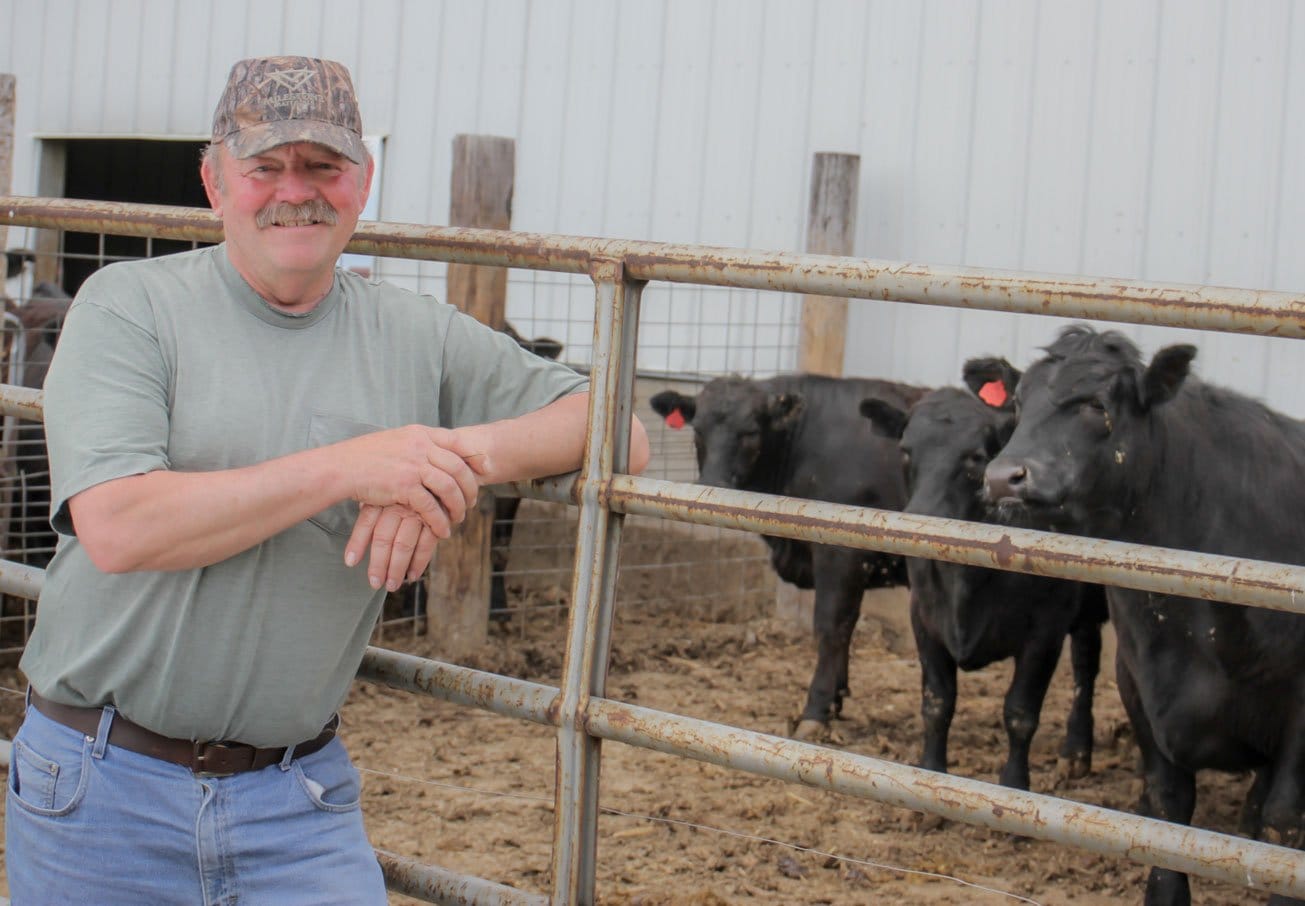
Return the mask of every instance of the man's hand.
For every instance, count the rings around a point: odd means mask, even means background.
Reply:
[[[400,479],[396,482],[370,482],[361,492],[362,507],[345,551],[345,563],[352,568],[369,550],[368,577],[372,587],[396,591],[403,582],[418,579],[428,566],[438,541],[447,537],[475,504],[480,484],[479,477],[488,467],[486,455],[468,448],[467,442],[454,431],[417,426],[409,426],[356,439],[374,441],[364,455],[391,455],[397,449],[400,458],[392,464],[390,474],[375,477]],[[389,493],[397,502],[379,503]],[[420,481],[420,487],[412,487],[413,478]]]
[[[370,548],[368,576],[371,587],[378,590],[383,584],[390,592],[396,591],[405,582],[414,581],[423,574],[433,555],[438,539],[414,511],[399,505],[381,507],[364,503],[346,548],[345,563],[352,568]]]
[[[488,466],[481,451],[473,449],[469,441],[456,431],[419,425],[410,426],[367,434],[338,445],[346,458],[345,469],[355,477],[353,497],[362,504],[385,508],[396,505],[410,510],[437,539],[448,538],[453,527],[462,522],[468,509],[474,506],[480,487],[479,476],[486,473]],[[405,539],[412,533],[407,529]]]

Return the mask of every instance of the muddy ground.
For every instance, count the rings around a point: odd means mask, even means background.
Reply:
[[[699,906],[742,903],[843,904],[894,902],[937,904],[1141,904],[1145,868],[1126,861],[931,818],[905,810],[608,743],[603,750],[598,887],[600,903]],[[364,808],[375,847],[533,891],[548,891],[552,831],[553,733],[547,728],[359,682],[344,708],[344,738],[364,776]],[[815,653],[807,630],[776,618],[773,581],[759,559],[756,539],[723,540],[702,568],[644,569],[639,564],[673,563],[707,545],[700,537],[672,536],[631,522],[627,532],[608,692],[619,700],[780,734],[803,700]],[[904,593],[875,592],[855,637],[850,698],[835,743],[852,752],[909,763],[917,758],[920,735],[918,666],[906,627]],[[1096,755],[1092,775],[1069,781],[1057,771],[1056,756],[1072,689],[1065,656],[1048,700],[1033,754],[1033,790],[1112,808],[1130,810],[1139,794],[1134,747],[1108,664],[1104,667],[1096,698]],[[524,608],[464,664],[544,683],[558,683],[564,646],[566,580],[537,569],[508,583],[515,603]],[[963,676],[951,748],[954,773],[993,781],[1006,754],[1000,704],[1010,672],[1008,663]],[[1197,824],[1233,833],[1246,778],[1210,774],[1201,777]],[[1263,903],[1268,897],[1196,878],[1193,901],[1199,906]],[[10,667],[0,675],[0,736],[10,737],[18,719],[22,678]],[[434,650],[433,638],[390,628],[383,644],[423,655]],[[528,526],[513,543],[518,566],[531,545]],[[417,902],[394,894],[392,904]]]

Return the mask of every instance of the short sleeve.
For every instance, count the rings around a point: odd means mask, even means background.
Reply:
[[[168,468],[169,398],[166,370],[152,322],[106,303],[131,290],[130,279],[108,274],[107,269],[92,276],[82,288],[64,324],[44,386],[45,421],[52,480],[52,525],[59,533],[74,534],[66,502],[77,493],[108,480]],[[149,311],[143,297],[138,309]]]
[[[505,333],[491,329],[466,314],[457,311],[449,321],[444,344],[444,368],[441,380],[440,405],[440,425],[447,427],[458,427],[516,417],[540,408],[564,396],[588,389],[588,380],[569,367],[526,350]]]

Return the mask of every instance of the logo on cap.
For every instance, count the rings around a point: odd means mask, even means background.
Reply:
[[[232,67],[228,82],[214,115],[213,142],[222,142],[236,158],[248,158],[284,144],[307,142],[319,143],[361,164],[367,156],[361,140],[361,120],[354,90],[347,68],[335,61],[291,56],[257,58],[239,61]]]

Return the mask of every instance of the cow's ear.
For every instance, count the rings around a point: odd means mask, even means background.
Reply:
[[[980,357],[967,360],[963,366],[963,379],[968,388],[986,404],[996,409],[1013,410],[1013,395],[1022,373],[1002,357]]]
[[[650,400],[651,407],[657,414],[661,415],[670,427],[678,429],[687,423],[692,421],[696,410],[696,397],[689,397],[672,390],[666,390],[654,395]]]
[[[767,411],[771,430],[781,431],[788,430],[799,417],[805,406],[805,402],[801,393],[771,393],[767,406]]]
[[[1147,408],[1164,403],[1175,396],[1189,373],[1190,363],[1197,353],[1197,348],[1191,345],[1182,344],[1164,347],[1155,354],[1145,372],[1140,393],[1142,407]]]
[[[862,400],[859,408],[862,415],[870,420],[876,433],[889,439],[900,440],[908,420],[908,414],[895,406],[879,398],[871,397]]]

